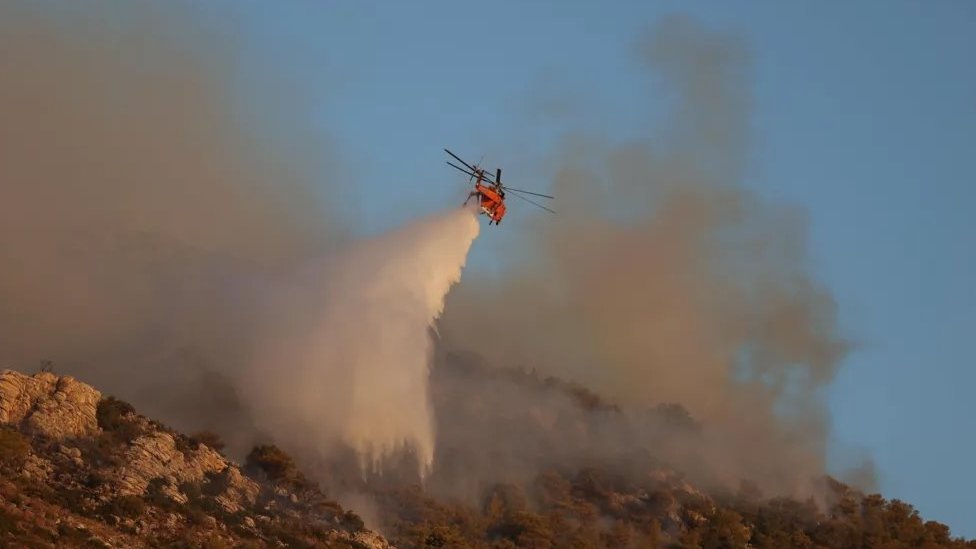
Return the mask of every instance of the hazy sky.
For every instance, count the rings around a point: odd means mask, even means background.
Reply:
[[[565,129],[581,125],[614,141],[638,135],[666,106],[652,75],[640,68],[633,49],[644,31],[661,15],[684,14],[745,39],[754,57],[754,176],[744,183],[772,201],[799,204],[809,213],[811,267],[837,296],[843,327],[861,345],[846,362],[829,395],[837,448],[862,449],[875,459],[885,497],[907,499],[927,518],[949,523],[955,534],[976,537],[976,398],[976,364],[970,346],[976,331],[976,224],[972,211],[976,198],[976,3],[962,0],[931,2],[884,1],[847,3],[715,2],[561,2],[221,2],[207,4],[207,20],[237,30],[246,39],[238,58],[243,111],[256,117],[273,141],[275,120],[261,120],[261,101],[274,101],[282,86],[302,96],[305,120],[333,140],[340,164],[322,179],[351,178],[356,214],[364,230],[377,231],[464,200],[467,182],[443,164],[445,146],[469,158],[502,165],[510,185],[545,191],[547,182],[527,167],[506,161],[506,152],[527,148],[543,152]],[[481,236],[471,261],[476,268],[490,268],[505,239],[517,238],[518,220],[546,213],[513,203],[510,223]]]

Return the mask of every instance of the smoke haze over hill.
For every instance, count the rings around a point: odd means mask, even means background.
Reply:
[[[42,5],[6,3],[0,10],[0,131],[4,157],[0,170],[3,198],[0,202],[0,248],[6,268],[1,271],[0,358],[5,364],[30,367],[44,359],[115,392],[143,402],[153,413],[180,414],[177,393],[200,382],[200,364],[239,363],[244,355],[245,292],[255,279],[267,277],[329,249],[342,229],[324,213],[315,188],[316,161],[310,156],[271,154],[260,140],[245,132],[233,108],[227,51],[233,36],[209,37],[176,10],[121,8],[111,18],[83,10],[65,15]]]
[[[468,498],[492,481],[527,478],[541,468],[640,449],[684,465],[704,481],[725,486],[750,477],[771,493],[807,494],[809,477],[823,472],[828,425],[820,397],[849,345],[836,329],[831,295],[807,274],[803,212],[769,205],[738,185],[749,174],[750,66],[748,50],[736,40],[681,19],[664,20],[640,47],[644,63],[668,83],[675,100],[668,127],[640,142],[618,147],[585,132],[564,139],[551,178],[561,214],[526,231],[518,262],[497,278],[468,276],[447,298],[438,346],[473,353],[492,368],[525,367],[573,380],[620,404],[629,419],[665,401],[681,403],[705,426],[695,437],[639,419],[629,423],[581,409],[572,400],[458,368],[446,371],[434,388],[446,392],[431,418],[426,380],[429,324],[440,312],[445,292],[456,281],[478,227],[464,210],[424,220],[370,240],[355,240],[335,212],[341,204],[319,200],[323,186],[321,152],[268,150],[235,114],[228,57],[232,35],[210,40],[178,15],[136,9],[114,23],[78,14],[72,27],[29,8],[0,7],[0,139],[6,154],[1,166],[0,251],[7,267],[0,272],[0,361],[17,366],[51,358],[60,369],[137,403],[140,409],[184,429],[218,429],[237,452],[258,438],[270,438],[312,458],[325,458],[337,443],[380,455],[405,438],[418,445],[422,465],[434,458],[432,479]],[[482,446],[497,449],[497,460],[464,461],[449,451]],[[530,429],[505,429],[491,417],[508,414],[516,424],[530,411],[540,421]],[[289,97],[281,97],[281,117],[290,117]],[[453,413],[476,404],[484,413]]]
[[[450,298],[443,324],[445,337],[458,348],[474,350],[492,364],[527,367],[580,382],[610,399],[636,411],[665,402],[680,402],[706,425],[707,433],[698,443],[674,449],[673,458],[691,465],[711,481],[736,483],[740,477],[754,478],[772,493],[805,493],[808,477],[823,472],[828,426],[820,392],[831,380],[849,345],[835,327],[835,305],[829,292],[809,276],[805,253],[806,226],[803,211],[765,203],[738,184],[750,173],[750,55],[742,42],[679,17],[660,22],[640,45],[639,57],[665,84],[674,101],[668,126],[637,142],[617,146],[584,134],[567,137],[557,159],[553,186],[561,215],[540,221],[524,234],[526,253],[503,275],[494,279],[470,279]],[[480,324],[493,327],[491,338],[481,337]]]

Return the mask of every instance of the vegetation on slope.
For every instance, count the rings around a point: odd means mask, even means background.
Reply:
[[[91,412],[97,433],[61,439],[23,430],[24,421],[0,426],[0,545],[24,547],[387,547],[386,540],[368,531],[362,517],[331,500],[285,451],[269,443],[253,447],[240,468],[213,451],[223,446],[218,435],[204,431],[188,437],[141,416],[127,403],[108,396]],[[672,466],[650,459],[639,461],[644,468],[622,467],[612,460],[593,459],[589,464],[555,463],[522,480],[484,485],[477,502],[455,499],[394,474],[379,482],[333,477],[372,496],[369,527],[382,531],[399,548],[555,549],[730,548],[976,549],[976,542],[953,538],[945,524],[923,520],[910,504],[856,491],[834,479],[824,478],[818,500],[765,499],[753,485],[745,483],[736,491],[704,493]],[[560,393],[585,413],[619,413],[616,407],[579,386],[516,372],[500,372],[515,384],[548,393]],[[132,480],[131,470],[147,467],[146,457],[158,452],[166,463],[185,461],[184,468],[153,477],[144,485]],[[687,432],[703,428],[682,406],[666,405],[652,410],[658,419]]]

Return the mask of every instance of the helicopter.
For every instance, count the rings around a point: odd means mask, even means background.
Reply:
[[[505,203],[506,191],[512,191],[512,195],[551,213],[555,214],[557,212],[522,195],[530,195],[544,198],[553,199],[553,196],[527,191],[506,186],[501,184],[501,168],[497,168],[493,180],[491,175],[476,164],[472,165],[468,163],[446,148],[443,150],[462,164],[465,169],[449,161],[445,163],[469,176],[469,182],[474,182],[474,189],[469,194],[462,207],[467,205],[472,198],[478,198],[481,213],[489,217],[489,226],[493,223],[497,226],[505,215],[507,208]]]

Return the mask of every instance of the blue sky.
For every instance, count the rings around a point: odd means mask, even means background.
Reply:
[[[909,500],[925,517],[948,523],[956,534],[976,538],[976,426],[976,367],[971,344],[976,331],[976,217],[976,69],[976,3],[961,1],[923,2],[888,1],[852,3],[702,2],[373,2],[239,3],[230,14],[224,4],[212,14],[243,27],[248,46],[241,53],[242,83],[262,91],[261,72],[247,69],[274,64],[307,99],[308,124],[335,138],[344,173],[355,174],[362,227],[378,231],[461,200],[466,190],[443,163],[441,147],[502,162],[506,134],[519,135],[519,143],[554,139],[561,128],[529,106],[535,94],[553,95],[572,105],[596,106],[587,125],[623,140],[639,131],[638,122],[664,107],[633,57],[633,42],[660,16],[679,13],[745,38],[755,58],[755,178],[745,183],[773,201],[797,204],[808,210],[813,270],[836,293],[843,327],[861,346],[845,363],[829,394],[836,447],[861,449],[875,458],[884,495]],[[391,174],[404,183],[424,182],[411,197],[389,187]]]
[[[241,86],[249,90],[253,105],[274,97],[276,85],[299,91],[307,125],[333,141],[341,166],[323,178],[352,175],[357,217],[363,230],[378,231],[462,200],[468,188],[443,163],[442,147],[449,146],[463,155],[505,165],[508,181],[519,177],[519,165],[505,164],[506,136],[517,136],[509,146],[547,146],[564,129],[540,108],[543,98],[560,97],[551,108],[584,106],[586,126],[615,139],[628,139],[663,106],[646,72],[638,68],[633,52],[634,41],[660,16],[685,13],[712,27],[741,35],[754,54],[755,177],[744,183],[772,201],[801,205],[809,214],[811,264],[817,276],[836,294],[844,330],[860,343],[829,392],[837,448],[861,448],[875,459],[884,496],[912,502],[925,518],[948,522],[955,534],[976,537],[976,398],[976,367],[971,342],[976,333],[976,221],[972,212],[976,199],[976,3],[960,0],[924,2],[884,1],[847,3],[717,2],[351,2],[235,2],[207,4],[209,18],[240,29],[246,45],[239,54]],[[471,262],[485,266],[491,246],[480,246]],[[287,80],[265,81],[270,65]],[[390,184],[414,185],[415,194]]]

